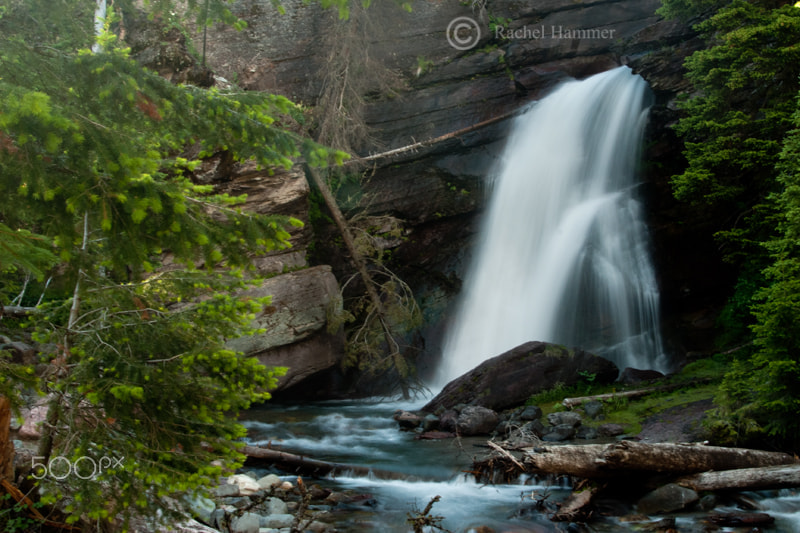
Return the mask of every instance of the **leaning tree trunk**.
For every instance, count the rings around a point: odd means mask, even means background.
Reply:
[[[342,236],[344,242],[351,256],[352,261],[366,287],[367,293],[376,313],[382,329],[387,348],[390,352],[390,357],[394,360],[403,357],[390,327],[385,308],[367,268],[366,262],[356,246],[348,225],[326,182],[315,169],[308,167],[309,172],[315,184],[319,189],[328,208]],[[410,395],[407,383],[401,378],[401,386],[404,399],[409,399]],[[401,364],[396,364],[396,368],[401,368]]]

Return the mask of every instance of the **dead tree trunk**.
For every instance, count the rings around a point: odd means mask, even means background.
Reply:
[[[349,252],[353,263],[364,283],[368,295],[379,321],[384,334],[384,339],[390,353],[389,357],[395,360],[403,357],[389,325],[385,308],[366,265],[366,261],[357,249],[348,225],[326,182],[315,169],[308,167],[308,171],[316,185],[319,189]],[[410,395],[407,383],[401,378],[401,388],[404,399],[409,399]],[[403,364],[396,364],[396,368],[402,368]]]
[[[567,475],[590,479],[608,477],[608,473],[601,469],[596,460],[607,446],[602,444],[588,444],[585,445],[542,446],[526,452],[523,461],[529,473],[544,474]]]
[[[697,491],[736,490],[760,490],[796,487],[800,486],[800,465],[786,465],[730,470],[718,472],[706,472],[684,477],[678,479],[676,483]]]
[[[344,163],[345,166],[373,164],[378,160],[393,158],[397,156],[415,152],[417,150],[439,144],[479,130],[486,127],[511,118],[520,113],[520,109],[517,109],[491,118],[461,129],[433,138],[383,152],[363,157],[357,157]]]
[[[4,396],[0,395],[0,480],[4,479],[13,480],[14,474],[14,446],[10,439],[11,406],[9,400]]]
[[[789,454],[748,449],[708,446],[697,444],[677,444],[663,443],[649,444],[630,441],[622,441],[608,446],[599,459],[604,469],[612,469],[635,470],[659,473],[669,472],[682,474],[759,467],[797,463],[796,459]]]
[[[624,474],[651,474],[670,473],[678,475],[686,475],[704,472],[766,467],[778,465],[798,465],[798,460],[789,454],[757,450],[707,446],[696,444],[678,444],[662,443],[652,444],[624,441],[620,443],[576,445],[544,446],[526,450],[522,461],[527,473],[540,474],[566,475],[590,479],[605,479]],[[478,466],[475,471],[487,471]]]

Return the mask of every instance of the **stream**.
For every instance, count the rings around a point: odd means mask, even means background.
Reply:
[[[296,405],[267,404],[244,414],[242,422],[248,430],[249,444],[265,446],[270,443],[275,447],[321,460],[365,466],[405,473],[409,478],[402,480],[382,480],[373,478],[338,476],[332,479],[315,480],[305,479],[308,485],[315,483],[338,492],[348,492],[364,497],[357,503],[333,507],[331,511],[337,532],[367,532],[406,533],[413,530],[407,522],[408,515],[422,510],[437,495],[442,498],[432,508],[431,515],[443,517],[442,527],[454,533],[487,531],[523,533],[530,532],[597,532],[642,531],[642,523],[628,523],[613,517],[601,517],[587,527],[550,522],[546,511],[536,508],[542,498],[551,506],[569,496],[570,487],[565,485],[549,486],[532,478],[511,485],[478,485],[467,473],[474,457],[485,454],[485,437],[437,440],[416,440],[413,433],[400,431],[392,416],[397,409],[416,410],[425,402],[348,400]],[[784,533],[800,532],[800,491],[786,490],[746,494],[776,519],[774,526],[759,531]],[[676,529],[680,532],[709,532],[702,520],[706,513],[696,512],[677,515]],[[612,501],[613,515],[634,514],[634,510]],[[725,512],[736,511],[735,503],[722,502],[714,511]],[[752,529],[719,528],[712,531],[729,532],[744,532]],[[278,472],[286,480],[295,482],[296,476]],[[652,517],[653,522],[664,517]]]

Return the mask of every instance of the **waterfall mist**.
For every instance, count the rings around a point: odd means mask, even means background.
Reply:
[[[466,276],[460,304],[448,331],[438,377],[441,385],[485,361],[529,340],[549,341],[584,349],[613,360],[621,370],[627,366],[667,370],[659,329],[659,293],[651,260],[643,209],[635,194],[637,165],[648,112],[646,83],[624,66],[583,80],[564,83],[516,120],[494,183],[472,265]]]

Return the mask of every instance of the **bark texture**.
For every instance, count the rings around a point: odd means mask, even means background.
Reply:
[[[690,488],[696,491],[712,491],[733,489],[744,490],[757,490],[787,488],[800,486],[800,464],[730,470],[719,472],[705,472],[679,478],[676,482],[682,486]]]
[[[9,400],[5,397],[0,395],[0,480],[5,479],[12,480],[14,476],[14,448],[13,444],[10,440],[10,434],[11,408]]]

